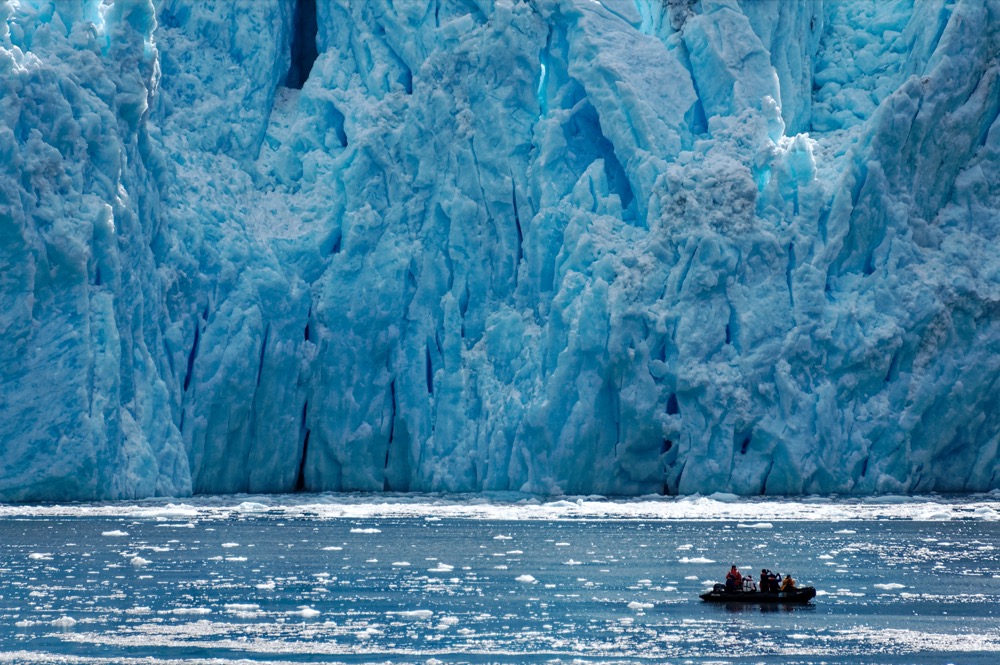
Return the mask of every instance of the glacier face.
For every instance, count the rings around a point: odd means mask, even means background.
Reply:
[[[179,0],[0,0],[0,500],[100,499],[198,493],[358,490],[638,494],[724,491],[773,494],[988,490],[996,487],[1000,419],[994,385],[1000,375],[1000,262],[993,247],[1000,225],[1000,4],[995,0],[802,0],[261,0],[250,3]]]

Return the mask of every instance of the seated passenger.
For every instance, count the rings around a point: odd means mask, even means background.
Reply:
[[[756,593],[758,589],[756,584],[752,577],[749,575],[743,578],[742,587],[742,591],[746,593]]]
[[[782,583],[781,588],[781,592],[792,592],[796,590],[795,582],[793,578],[790,577],[790,575],[786,575]]]
[[[741,589],[742,583],[742,577],[736,566],[734,564],[726,576],[726,591],[736,591]]]
[[[763,593],[768,592],[770,589],[768,579],[768,571],[762,568],[759,583],[759,590]]]

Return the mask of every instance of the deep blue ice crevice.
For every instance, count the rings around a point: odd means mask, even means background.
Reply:
[[[295,0],[293,14],[293,20],[290,50],[290,65],[285,80],[285,85],[290,88],[301,89],[308,78],[318,54],[316,42],[318,28],[317,19],[316,0]]]

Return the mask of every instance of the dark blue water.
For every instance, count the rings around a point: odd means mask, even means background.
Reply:
[[[358,518],[263,513],[184,517],[157,516],[15,515],[0,519],[0,662],[74,662],[585,663],[1000,663],[1000,522],[977,519],[925,522],[902,519],[842,521],[803,520],[745,524],[734,521],[591,519],[529,520],[439,519],[431,507],[425,516]],[[820,590],[815,602],[805,607],[730,607],[704,604],[697,595],[722,578],[732,563],[750,572],[772,567]]]

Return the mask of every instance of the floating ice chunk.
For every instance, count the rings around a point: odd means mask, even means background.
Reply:
[[[182,607],[180,608],[175,608],[169,611],[169,613],[177,615],[206,615],[212,612],[211,608],[199,607]]]
[[[679,563],[700,564],[713,564],[717,561],[704,557],[683,557],[679,559]]]
[[[406,561],[398,561],[392,563],[391,566],[396,567],[407,567],[411,566],[411,563]]]
[[[192,518],[198,516],[198,509],[193,506],[186,504],[168,504],[162,508],[142,509],[136,512],[138,517],[151,518],[158,520],[164,520],[170,518],[176,518],[185,517]]]
[[[451,572],[454,570],[454,566],[447,564],[442,563],[438,563],[434,568],[429,569],[429,572],[439,572],[443,573],[447,572]]]
[[[637,611],[642,611],[654,608],[654,603],[632,601],[628,603],[627,607],[632,610]]]
[[[140,556],[134,556],[130,561],[131,565],[135,567],[142,567],[147,565],[151,563],[151,561]]]
[[[937,510],[932,510],[912,516],[915,521],[950,521],[954,517],[951,513],[944,509]]]
[[[296,616],[300,616],[304,618],[314,618],[322,613],[321,612],[309,606],[298,606],[300,607],[296,610],[288,612],[287,614]]]
[[[898,583],[878,583],[873,585],[875,588],[883,590],[890,591],[898,590],[906,588],[906,585]]]
[[[78,621],[71,617],[63,616],[59,618],[52,621],[50,625],[61,628],[70,628],[76,625]]]
[[[691,544],[684,544],[679,546],[675,549],[678,551],[687,551],[693,549],[693,545]]]
[[[127,532],[120,530],[111,530],[102,532],[101,536],[112,537],[125,537],[129,535]]]
[[[236,506],[236,511],[243,513],[255,513],[270,511],[270,507],[264,504],[257,502],[243,502]]]
[[[722,492],[717,492],[709,495],[707,498],[715,501],[727,503],[734,503],[743,500],[737,495],[732,493]]]
[[[853,535],[857,533],[856,530],[848,529],[844,529],[836,531],[833,533],[840,535]]]
[[[920,498],[900,495],[881,495],[879,496],[872,496],[865,499],[865,503],[880,504],[888,504],[892,505],[909,503],[922,500]]]
[[[513,540],[512,536],[506,535],[498,535],[493,537],[494,540]]]
[[[28,556],[29,559],[36,560],[40,560],[49,561],[53,559],[52,553],[40,552],[35,553],[30,553]]]
[[[746,524],[742,523],[737,524],[737,528],[754,529],[773,529],[773,524],[769,522],[758,522],[756,523],[750,523]]]
[[[582,562],[572,559],[570,559],[563,563],[566,565],[573,566],[582,565]]]
[[[263,583],[259,583],[255,585],[256,588],[262,590],[274,590],[276,586],[275,581],[271,580]]]
[[[229,542],[221,544],[221,547],[226,548],[231,548],[240,547],[239,543]]]
[[[223,605],[226,612],[235,614],[244,613],[250,613],[257,612],[260,608],[259,604],[249,603],[232,603]]]
[[[570,543],[566,542],[558,542],[554,544],[554,546],[559,547],[563,547],[570,546]]]
[[[417,610],[412,610],[391,612],[387,612],[387,614],[397,616],[406,620],[429,620],[433,615],[433,611],[424,609],[419,609]]]
[[[349,533],[356,534],[376,534],[381,533],[381,530],[377,528],[352,528]]]
[[[533,584],[537,583],[536,578],[529,574],[522,574],[516,578],[516,581],[522,583]]]

